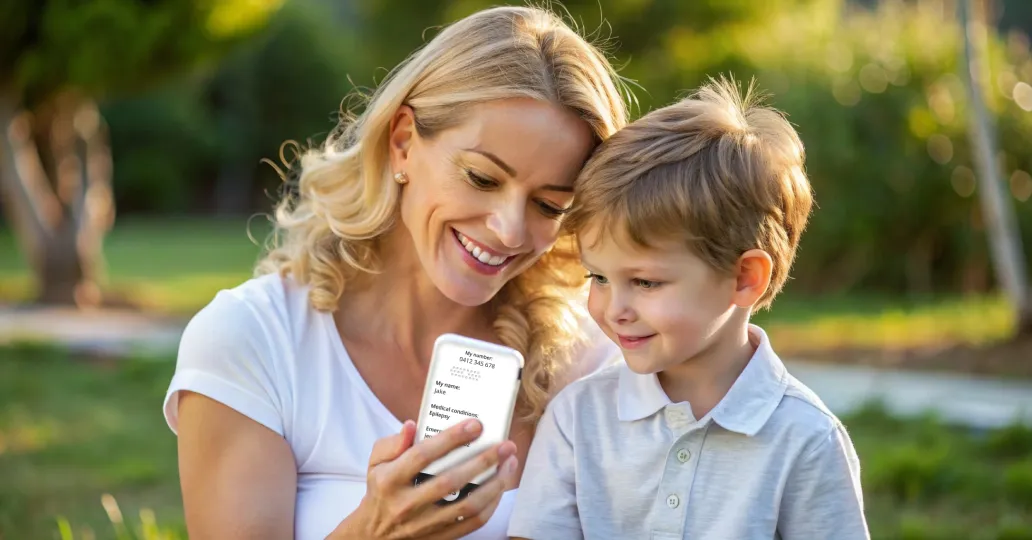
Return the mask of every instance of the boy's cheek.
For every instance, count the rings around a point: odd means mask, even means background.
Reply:
[[[604,318],[605,308],[603,295],[597,291],[595,286],[593,284],[589,290],[587,305],[588,310],[591,317],[599,326],[605,329],[604,322]]]

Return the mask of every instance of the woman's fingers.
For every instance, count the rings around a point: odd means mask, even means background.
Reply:
[[[471,419],[449,428],[428,439],[424,439],[407,450],[398,459],[387,465],[392,469],[391,474],[402,483],[409,483],[424,469],[435,461],[443,457],[453,450],[476,439],[482,433],[482,426],[479,420]]]
[[[434,503],[450,493],[460,490],[483,472],[504,461],[515,454],[516,448],[514,443],[507,441],[499,445],[493,446],[485,450],[474,457],[447,470],[436,476],[431,480],[418,486],[412,493],[417,506]],[[475,489],[474,493],[479,492],[483,487]]]
[[[419,536],[434,539],[450,539],[466,535],[486,524],[494,513],[504,492],[516,486],[517,457],[510,455],[492,478],[476,489],[460,502],[440,507],[435,511],[428,512],[420,517],[417,523],[413,523],[413,529],[420,532]]]
[[[409,420],[404,423],[400,432],[394,435],[379,439],[374,443],[369,462],[369,466],[373,467],[382,463],[393,461],[403,454],[406,450],[412,446],[414,439],[416,426],[413,421]]]

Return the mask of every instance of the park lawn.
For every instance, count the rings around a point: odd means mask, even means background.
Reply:
[[[165,526],[178,526],[177,533],[183,533],[181,500],[177,480],[176,445],[174,435],[166,428],[161,412],[161,402],[173,368],[171,361],[73,359],[58,349],[29,344],[0,347],[0,540],[43,539],[57,538],[57,518],[64,515],[75,527],[75,538],[85,538],[84,527],[90,527],[98,538],[114,538],[112,527],[101,504],[101,496],[108,492],[116,497],[127,520],[138,522],[140,508],[150,508]]]
[[[118,538],[101,502],[106,493],[114,496],[130,529],[141,527],[141,512],[153,531],[160,526],[167,538],[185,538],[176,468],[175,439],[164,423],[159,407],[174,366],[170,360],[97,360],[73,358],[53,348],[25,345],[0,348],[0,496],[0,540],[61,538],[58,527],[65,526],[64,538]],[[895,419],[873,406],[844,419],[860,455],[868,517],[874,539],[967,539],[1032,539],[1032,429],[1016,427],[987,432],[974,432],[941,424],[932,418]]]
[[[128,218],[120,220],[104,242],[108,273],[106,283],[109,288],[125,293],[135,302],[151,310],[167,314],[190,315],[208,302],[218,290],[236,285],[249,278],[271,227],[265,217],[255,217],[249,221],[240,219],[224,220],[208,218],[166,218],[156,219]],[[34,287],[25,262],[9,230],[0,229],[0,303],[27,300],[33,295]]]
[[[916,349],[956,344],[980,345],[1007,338],[1015,325],[1009,306],[999,297],[987,297],[911,299],[865,294],[817,298],[794,296],[790,286],[769,311],[757,313],[754,320],[764,326],[781,352],[788,355],[851,349],[888,351]],[[107,287],[129,294],[130,298],[152,311],[187,317],[208,302],[218,290],[234,286],[250,277],[261,246],[271,229],[266,217],[255,217],[249,221],[191,218],[121,219],[105,242],[109,273]],[[32,296],[33,284],[9,231],[0,229],[0,304],[28,299]]]

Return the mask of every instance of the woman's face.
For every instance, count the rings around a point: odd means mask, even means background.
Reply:
[[[529,99],[514,99],[489,102],[473,107],[464,123],[428,138],[420,137],[414,128],[412,109],[402,107],[393,120],[390,139],[392,172],[403,172],[409,177],[401,196],[401,221],[410,234],[421,265],[433,283],[448,298],[461,305],[476,306],[488,302],[504,284],[534,263],[557,241],[562,216],[572,202],[572,185],[592,147],[592,133],[588,124],[569,111],[551,103]]]

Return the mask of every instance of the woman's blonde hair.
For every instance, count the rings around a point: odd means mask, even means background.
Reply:
[[[360,274],[379,272],[378,238],[394,226],[401,189],[389,173],[388,141],[391,119],[400,106],[408,105],[414,110],[418,132],[426,138],[461,123],[472,105],[507,98],[531,98],[560,104],[575,112],[591,127],[598,143],[625,125],[627,113],[622,91],[626,88],[604,54],[549,10],[532,7],[500,7],[483,10],[450,25],[391,72],[371,97],[364,112],[354,120],[346,117],[323,145],[302,153],[295,196],[287,196],[277,207],[269,250],[256,268],[256,274],[278,273],[310,286],[310,303],[320,311],[334,311],[347,284]],[[494,328],[503,343],[520,351],[527,358],[522,383],[521,414],[530,420],[539,417],[554,388],[557,375],[571,363],[573,351],[580,345],[576,306],[571,300],[585,282],[573,238],[565,235],[536,264],[504,286],[492,303],[496,317]]]

